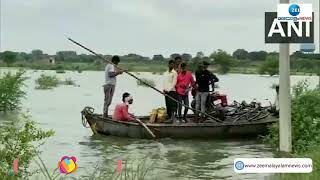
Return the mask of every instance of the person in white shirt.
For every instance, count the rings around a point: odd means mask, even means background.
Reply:
[[[119,56],[113,56],[111,61],[112,61],[113,64],[109,64],[106,65],[105,70],[105,83],[103,87],[104,89],[104,102],[103,113],[104,117],[108,117],[108,109],[110,105],[111,104],[115,89],[116,81],[116,76],[117,76],[123,73],[123,71],[122,70],[118,70],[114,67],[113,63],[114,64],[117,65],[120,61],[120,60]]]
[[[176,92],[175,88],[177,80],[177,73],[174,68],[175,66],[175,64],[173,60],[170,60],[168,65],[169,69],[165,74],[164,85],[164,87],[163,92],[167,95],[175,99],[176,99]],[[177,110],[177,103],[173,100],[166,96],[165,97],[165,101],[167,113],[169,120],[168,122],[174,122],[175,118],[175,114]]]

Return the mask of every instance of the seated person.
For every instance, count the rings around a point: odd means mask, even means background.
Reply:
[[[123,121],[131,121],[135,120],[135,118],[132,114],[128,113],[128,109],[129,105],[133,103],[133,100],[132,96],[128,93],[126,92],[122,95],[122,99],[123,103],[117,104],[115,108],[114,113],[112,117],[114,120]]]

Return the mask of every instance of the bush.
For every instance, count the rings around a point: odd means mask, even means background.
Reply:
[[[67,85],[76,85],[75,81],[74,81],[70,78],[66,78],[64,82],[63,80],[60,84]]]
[[[28,116],[23,116],[23,124],[21,127],[21,121],[17,123],[13,123],[6,125],[1,125],[0,132],[0,153],[1,165],[0,178],[3,179],[10,177],[8,173],[12,171],[12,163],[14,159],[18,158],[19,162],[19,172],[17,176],[23,179],[26,179],[26,177],[30,176],[34,173],[28,171],[28,168],[32,159],[38,154],[40,153],[38,149],[41,144],[40,141],[53,135],[55,133],[52,131],[44,131],[36,127],[35,122],[31,121]]]
[[[293,151],[299,153],[308,151],[320,144],[320,108],[319,104],[320,100],[320,92],[318,89],[310,90],[307,89],[307,83],[304,81],[298,83],[298,85],[293,88],[292,107],[292,139]],[[268,135],[264,137],[264,141],[270,144],[274,147],[278,147],[279,143],[279,126],[277,122],[270,127],[270,131]]]
[[[24,83],[27,78],[25,77],[24,76],[25,72],[24,71],[20,71],[15,74],[13,74],[9,72],[0,77],[0,111],[12,111],[20,108],[21,103],[21,99],[24,98],[26,93],[22,90],[22,88],[25,84]]]
[[[228,53],[224,51],[219,49],[219,50],[210,55],[210,57],[215,61],[213,62],[219,66],[218,70],[219,72],[220,73],[225,74],[229,72],[231,67],[234,63],[233,59],[232,58]]]
[[[279,62],[277,58],[272,56],[270,57],[268,57],[266,61],[261,64],[259,68],[259,74],[266,74],[266,73],[270,75],[271,76],[278,74],[279,74]]]
[[[55,76],[53,76],[41,74],[41,76],[35,81],[37,85],[36,88],[37,89],[51,89],[58,86],[59,84],[59,79]]]

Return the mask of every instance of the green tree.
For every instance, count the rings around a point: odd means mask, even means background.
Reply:
[[[175,59],[177,57],[181,55],[177,53],[173,53],[175,54],[171,54],[170,57],[171,59]]]
[[[192,55],[191,54],[183,53],[181,56],[182,60],[185,61],[190,61],[192,59]]]
[[[32,56],[39,57],[43,55],[43,51],[38,49],[34,50],[31,51]]]
[[[202,58],[204,57],[204,53],[201,51],[200,51],[196,53],[196,57],[201,59]]]
[[[232,65],[233,65],[233,61],[231,55],[230,56],[227,52],[220,49],[217,50],[219,51],[216,51],[210,55],[210,58],[214,60],[214,64],[218,65],[219,67],[218,69],[220,73],[225,74],[229,72]]]
[[[158,54],[160,55],[154,55],[152,59],[154,61],[163,61],[166,59],[162,56],[164,55]]]
[[[4,62],[8,65],[14,63],[16,61],[17,53],[15,52],[10,51],[6,51],[4,52],[3,52],[1,56],[3,56],[0,58],[2,58]]]
[[[15,74],[11,74],[10,72],[3,74],[5,75],[0,76],[0,111],[11,111],[19,109],[21,104],[21,99],[25,97],[25,93],[22,89],[25,84],[24,83],[26,79],[24,76],[25,72],[21,71],[20,71]]]
[[[253,51],[254,52],[251,52],[248,54],[248,58],[253,61],[262,61],[266,60],[268,53],[264,51]]]
[[[238,50],[234,51],[232,56],[237,59],[242,60],[249,58],[248,57],[248,53],[249,55],[248,51],[247,51],[243,49],[236,49]]]
[[[270,75],[271,76],[278,74],[279,74],[279,62],[278,58],[277,58],[274,56],[269,56],[266,61],[261,64],[259,68],[259,74],[264,74],[266,73]]]

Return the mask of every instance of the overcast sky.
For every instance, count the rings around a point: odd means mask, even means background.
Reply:
[[[68,36],[103,54],[122,54],[135,53],[147,56],[151,56],[155,54],[163,54],[167,56],[173,53],[189,53],[193,55],[198,51],[202,51],[207,55],[217,49],[221,49],[231,52],[239,48],[243,48],[249,51],[259,50],[278,51],[278,45],[264,44],[264,11],[276,11],[276,5],[279,0],[1,0],[1,51],[8,50],[29,52],[33,49],[42,49],[45,53],[54,54],[59,50],[73,50],[79,53],[88,53],[66,40]],[[302,3],[316,3],[317,0],[304,0]],[[316,41],[318,41],[318,23],[316,23]],[[293,45],[290,50],[295,51],[299,46]],[[314,4],[312,8],[317,9],[318,5]]]

